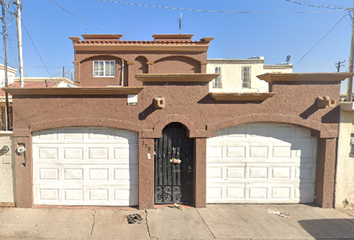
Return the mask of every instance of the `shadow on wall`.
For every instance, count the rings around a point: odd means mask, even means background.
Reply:
[[[298,221],[302,228],[308,232],[313,238],[318,239],[354,239],[354,219],[312,219],[310,220],[302,220]]]
[[[322,123],[337,123],[339,122],[340,106],[335,106],[337,107],[332,108],[329,112],[322,116],[321,121],[322,119]],[[301,118],[306,119],[307,119],[312,115],[318,111],[323,111],[323,109],[320,109],[317,104],[315,99],[315,102],[308,108],[303,112],[300,115]]]

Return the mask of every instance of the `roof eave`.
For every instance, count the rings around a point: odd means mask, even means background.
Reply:
[[[354,76],[354,73],[268,73],[260,75],[257,76],[258,78],[267,82],[339,82],[345,80],[346,78]]]

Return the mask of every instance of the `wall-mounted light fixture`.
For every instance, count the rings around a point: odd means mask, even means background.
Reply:
[[[17,149],[17,152],[21,155],[26,152],[26,149],[24,145],[19,145]]]

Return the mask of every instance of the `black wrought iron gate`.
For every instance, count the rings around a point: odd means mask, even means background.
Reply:
[[[169,123],[163,130],[161,139],[155,139],[155,204],[168,203],[193,203],[193,166],[194,146],[193,139],[187,137],[187,132],[184,126],[179,123]]]

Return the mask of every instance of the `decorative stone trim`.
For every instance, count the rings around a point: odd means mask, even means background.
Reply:
[[[268,73],[256,76],[258,77],[258,78],[267,82],[337,82],[345,80],[347,78],[354,76],[354,73],[348,73],[350,72],[346,73]]]
[[[140,81],[145,83],[149,82],[150,83],[154,82],[155,83],[166,82],[183,83],[190,82],[194,82],[207,83],[219,76],[219,74],[203,74],[199,73],[185,74],[181,73],[183,74],[136,74],[136,78]]]
[[[142,91],[144,87],[75,87],[71,88],[1,88],[6,92],[12,95],[29,95],[36,96],[53,95],[57,96],[70,95],[135,95]]]
[[[271,97],[272,97],[277,94],[273,92],[267,93],[221,93],[213,92],[208,94],[213,98],[218,101],[263,101]]]

